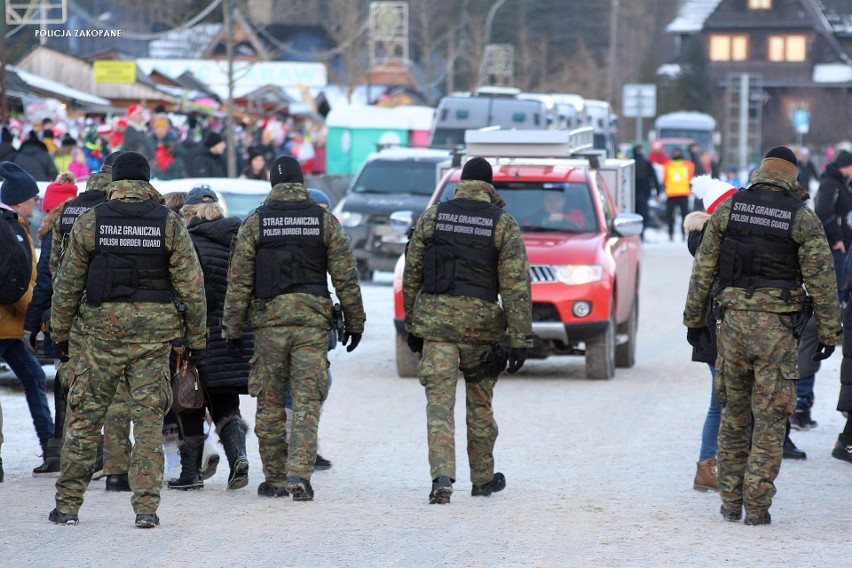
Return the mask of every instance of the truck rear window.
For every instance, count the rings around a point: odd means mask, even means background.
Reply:
[[[495,182],[494,185],[500,195],[507,203],[504,209],[515,218],[524,232],[549,232],[594,233],[598,232],[598,222],[590,190],[586,183],[559,183],[526,181],[524,182]],[[453,198],[457,182],[448,182],[442,190],[438,202],[446,201]]]
[[[402,193],[422,195],[431,195],[434,191],[436,185],[437,171],[436,163],[431,161],[391,161],[375,160],[365,164],[352,189],[356,193],[382,193],[391,194]]]

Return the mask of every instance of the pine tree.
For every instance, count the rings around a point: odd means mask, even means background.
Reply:
[[[709,72],[709,63],[702,37],[696,34],[686,42],[681,56],[678,62],[680,66],[680,73],[672,84],[672,101],[681,109],[712,113],[716,95],[716,90]]]

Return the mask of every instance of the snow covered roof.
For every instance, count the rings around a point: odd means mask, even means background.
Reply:
[[[149,42],[148,49],[149,58],[176,59],[191,59],[200,58],[222,28],[222,24],[199,24],[187,29],[180,29],[171,31],[156,39]]]
[[[677,16],[666,28],[666,33],[677,34],[693,33],[700,32],[706,20],[716,9],[723,0],[685,0],[681,5]]]
[[[426,130],[430,128],[434,110],[430,107],[416,106],[404,106],[387,108],[368,105],[339,105],[334,107],[326,118],[326,126],[331,127],[360,128],[390,128],[402,130]]]
[[[814,83],[852,83],[852,65],[841,63],[826,63],[814,65],[813,78]]]
[[[106,106],[112,105],[109,100],[74,89],[65,84],[42,77],[17,68],[10,65],[7,68],[15,72],[19,79],[26,83],[29,87],[40,90],[56,94],[63,98],[70,98],[82,103],[91,105]]]

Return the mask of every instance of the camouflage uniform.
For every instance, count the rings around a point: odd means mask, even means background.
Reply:
[[[716,396],[723,409],[718,444],[719,485],[723,508],[737,515],[745,506],[746,518],[759,518],[767,513],[776,490],[773,482],[780,470],[787,418],[793,413],[796,403],[797,357],[798,345],[792,329],[794,316],[801,312],[805,293],[801,286],[791,291],[789,301],[785,300],[780,288],[757,288],[750,296],[745,288],[728,286],[715,293],[715,298],[725,309],[721,322],[717,323],[718,345]],[[834,346],[839,340],[840,313],[831,255],[821,223],[812,210],[802,206],[792,219],[792,238],[798,246],[797,253],[802,280],[813,300],[821,343]],[[704,326],[709,297],[720,270],[720,253],[731,216],[732,199],[728,199],[719,206],[710,218],[695,257],[683,319],[685,326],[694,328]],[[762,166],[752,185],[778,192],[787,190],[794,194],[800,193],[795,175],[774,171],[765,171]]]
[[[328,395],[328,332],[331,328],[332,304],[330,298],[307,293],[283,293],[264,301],[255,296],[255,260],[260,240],[259,214],[253,213],[243,222],[232,249],[223,319],[223,339],[235,339],[241,337],[241,325],[246,319],[255,333],[255,351],[249,378],[249,393],[257,398],[256,432],[266,483],[276,488],[285,488],[288,477],[299,477],[309,481],[313,472],[317,449],[317,431],[321,404]],[[347,332],[364,333],[365,316],[357,275],[356,262],[347,238],[335,217],[326,211],[323,216],[323,232],[327,255],[327,269],[344,312]],[[310,199],[302,183],[281,183],[274,186],[264,204],[280,201],[304,201]],[[288,382],[292,390],[294,417],[289,449],[285,429]]]
[[[118,381],[115,397],[110,405],[105,418],[104,427],[104,475],[124,474],[128,472],[131,451],[130,432],[131,413],[129,405],[130,397],[125,383]],[[69,350],[70,360],[59,365],[58,374],[65,389],[69,388],[74,369],[77,367],[81,345],[77,343],[78,338],[82,340],[82,335],[75,322],[72,328]],[[51,246],[50,267],[54,280],[57,278],[62,255],[68,244],[70,233],[63,233],[60,229],[61,216],[56,216],[51,228],[53,240],[58,246]],[[95,191],[105,191],[111,182],[111,172],[98,172],[90,175],[87,181],[86,192]],[[158,193],[148,198],[162,201]],[[66,379],[62,373],[63,367],[70,376]]]
[[[60,513],[77,514],[93,471],[98,435],[119,383],[123,383],[130,393],[135,442],[130,458],[129,479],[133,492],[132,505],[136,514],[153,514],[159,505],[163,470],[161,435],[163,416],[172,403],[168,361],[171,341],[185,334],[191,349],[204,349],[206,311],[202,272],[184,224],[176,214],[169,212],[165,220],[165,247],[170,256],[168,273],[175,296],[186,304],[183,323],[173,303],[123,302],[106,301],[98,307],[86,302],[86,282],[91,253],[95,250],[95,209],[81,215],[75,224],[62,260],[53,296],[51,321],[56,342],[68,341],[74,323],[82,336],[77,365],[69,385],[67,429],[61,455],[62,473],[56,484],[56,508]],[[109,199],[125,202],[140,202],[160,195],[148,182],[124,180],[111,183],[108,189]]]
[[[459,368],[473,368],[479,366],[481,355],[506,335],[512,348],[532,347],[530,279],[527,256],[520,228],[514,218],[504,212],[495,226],[495,245],[498,250],[498,282],[502,305],[472,297],[422,293],[425,272],[424,259],[428,243],[435,231],[437,208],[433,206],[421,215],[415,227],[407,249],[403,279],[403,297],[407,332],[424,340],[423,354],[419,367],[420,382],[426,389],[429,457],[432,480],[445,475],[454,481],[456,477],[454,412],[456,388]],[[468,434],[468,453],[473,485],[490,483],[494,474],[493,449],[498,433],[492,410],[492,399],[496,378],[486,378],[478,382],[466,382],[466,410]],[[506,204],[490,183],[474,180],[464,180],[459,183],[455,191],[455,198],[488,202],[501,208]]]

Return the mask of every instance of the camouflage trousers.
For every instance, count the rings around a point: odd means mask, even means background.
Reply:
[[[726,509],[739,511],[744,505],[747,516],[760,516],[769,509],[776,491],[774,481],[780,471],[787,419],[795,411],[798,345],[790,327],[790,317],[773,313],[727,309],[718,331],[718,352],[715,394],[723,409],[718,441],[718,473],[721,499]]]
[[[425,388],[427,403],[426,409],[430,471],[433,480],[441,476],[446,476],[456,480],[455,432],[454,409],[460,367],[471,368],[479,365],[482,353],[489,349],[489,345],[479,345],[433,342],[428,340],[424,342],[423,356],[419,365],[420,382]],[[493,478],[494,468],[493,450],[498,434],[498,428],[493,416],[492,401],[496,378],[486,378],[479,382],[466,382],[466,420],[471,483],[478,485],[486,484]]]
[[[129,404],[130,399],[126,383],[118,381],[115,397],[108,409],[104,424],[104,475],[124,474],[128,472],[131,451],[130,432],[131,417]],[[58,374],[64,388],[68,388],[79,363],[83,334],[72,334],[69,344],[69,361],[61,364]]]
[[[80,358],[69,387],[66,429],[61,455],[61,474],[56,483],[56,506],[59,511],[76,515],[83,502],[83,496],[94,471],[99,434],[109,407],[113,400],[119,383],[123,382],[129,393],[131,417],[134,423],[134,444],[130,455],[129,480],[133,493],[131,503],[136,514],[152,514],[159,507],[163,470],[162,435],[163,416],[170,406],[172,397],[168,368],[170,342],[130,344],[105,340],[87,336],[80,349]]]
[[[255,429],[266,482],[275,487],[285,488],[288,475],[310,480],[313,473],[317,450],[317,436],[321,404],[328,396],[328,344],[327,331],[319,328],[295,326],[280,326],[255,329],[255,352],[249,377],[248,390],[251,395],[257,397],[257,408]],[[286,422],[286,405],[289,385],[292,395],[293,420],[289,446],[287,441]]]

